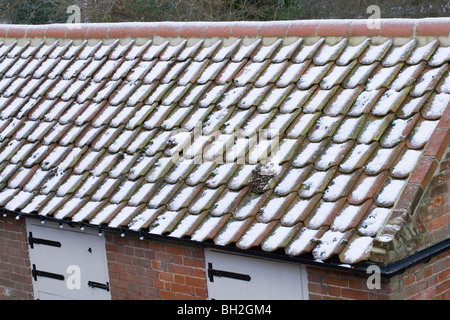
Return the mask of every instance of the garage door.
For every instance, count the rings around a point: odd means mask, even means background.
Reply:
[[[223,300],[227,299],[250,300],[297,300],[308,299],[306,271],[304,267],[296,264],[287,263],[246,256],[222,252],[211,249],[205,249],[205,256],[208,280],[208,293],[209,299],[219,299]]]
[[[105,239],[88,231],[81,232],[77,229],[66,226],[63,230],[57,225],[47,222],[43,225],[37,220],[27,220],[27,231],[33,287],[35,299],[46,300],[70,299],[77,300],[99,300],[110,299],[109,281],[106,256]]]

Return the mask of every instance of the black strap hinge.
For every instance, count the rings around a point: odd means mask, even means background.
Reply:
[[[35,281],[37,281],[37,277],[45,277],[58,280],[62,280],[62,282],[65,278],[64,275],[58,274],[53,273],[40,270],[37,270],[36,266],[37,265],[33,264],[32,269],[32,277],[33,277]]]
[[[57,241],[47,240],[48,239],[35,238],[32,236],[32,232],[29,232],[28,240],[30,247],[31,248],[33,249],[34,248],[34,244],[38,244],[56,247],[61,247],[61,243]]]
[[[208,277],[210,281],[210,282],[214,282],[214,276],[230,278],[240,280],[246,281],[250,281],[251,279],[250,275],[237,273],[221,270],[213,269],[212,263],[208,263]]]
[[[109,289],[109,284],[108,282],[105,284],[100,283],[92,281],[88,281],[88,286],[92,288],[97,288],[105,290],[109,292],[110,288]]]

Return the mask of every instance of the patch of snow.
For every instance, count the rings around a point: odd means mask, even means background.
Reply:
[[[388,205],[393,204],[402,191],[404,186],[406,182],[406,180],[400,180],[392,179],[388,184],[383,187],[381,191],[377,196],[377,202],[382,203],[380,204]]]
[[[418,150],[407,150],[402,157],[394,167],[391,174],[405,176],[410,174],[414,169],[422,153],[422,151]]]
[[[363,235],[368,236],[375,236],[381,228],[389,215],[392,209],[384,208],[374,208],[370,214],[363,220],[357,230]]]

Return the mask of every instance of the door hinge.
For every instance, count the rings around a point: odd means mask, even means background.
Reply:
[[[32,269],[32,277],[33,277],[35,281],[37,281],[37,277],[45,277],[58,280],[62,280],[62,282],[65,278],[64,275],[48,272],[40,270],[37,270],[36,266],[37,265],[33,264]]]
[[[50,240],[38,238],[34,238],[32,235],[32,232],[29,232],[28,241],[29,244],[32,249],[34,248],[34,244],[38,244],[56,247],[61,247],[61,243],[57,241]]]
[[[237,273],[221,270],[213,269],[212,263],[208,263],[208,277],[210,281],[210,282],[214,282],[214,276],[221,277],[231,278],[234,279],[246,281],[250,281],[251,279],[250,275]]]
[[[109,292],[109,285],[108,281],[106,284],[104,284],[92,281],[88,281],[88,286],[92,288],[97,288],[105,290]]]

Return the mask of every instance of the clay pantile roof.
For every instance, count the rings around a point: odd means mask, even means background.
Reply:
[[[368,29],[364,21],[309,21],[262,23],[186,23],[87,24],[75,29],[69,25],[29,26],[0,25],[0,206],[10,212],[43,216],[74,224],[86,224],[148,235],[158,235],[293,256],[309,255],[320,262],[338,256],[341,263],[352,264],[367,260],[377,261],[376,250],[393,240],[402,220],[393,216],[398,208],[416,197],[417,185],[426,186],[449,141],[450,79],[448,68],[450,57],[450,19],[384,21],[380,30]]]

